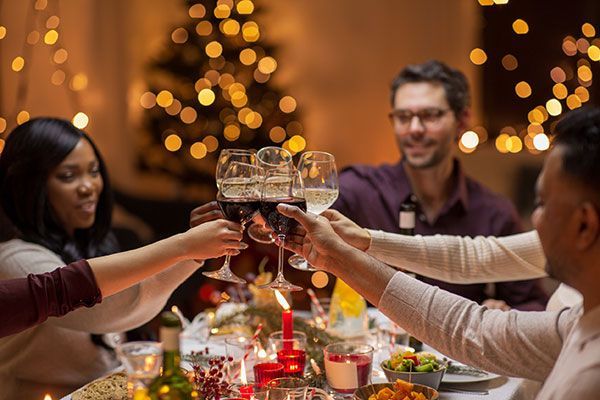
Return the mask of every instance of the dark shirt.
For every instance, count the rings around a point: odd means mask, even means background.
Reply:
[[[25,278],[5,280],[0,280],[0,333],[0,337],[11,335],[43,322],[50,316],[62,316],[73,310],[82,306],[90,307],[101,302],[102,296],[93,273],[86,260],[80,260],[50,272],[41,274],[30,274]]]
[[[522,228],[516,210],[509,200],[491,191],[464,174],[459,162],[455,160],[452,180],[455,184],[450,196],[433,223],[429,223],[417,204],[415,234],[427,235],[440,234],[467,236],[503,236],[521,232]],[[362,227],[390,232],[399,233],[399,217],[400,205],[412,195],[412,190],[402,162],[394,165],[385,165],[377,167],[365,166],[352,166],[343,170],[340,175],[340,192],[338,200],[332,207],[345,215]],[[544,310],[547,299],[537,280],[496,283],[493,298],[503,300],[512,308],[523,310]],[[480,303],[490,297],[485,291],[487,284],[471,284],[461,285],[444,282],[425,277],[418,277],[423,281]]]

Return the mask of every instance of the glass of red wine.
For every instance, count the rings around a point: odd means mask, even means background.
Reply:
[[[260,199],[260,180],[257,166],[250,164],[234,161],[228,162],[228,167],[218,181],[219,183],[219,191],[217,195],[217,202],[226,219],[242,224],[242,230],[248,221],[259,211]],[[233,273],[230,268],[231,255],[226,255],[224,263],[220,269],[215,271],[204,271],[203,275],[214,279],[236,283],[246,283],[246,281]]]
[[[290,152],[280,147],[269,146],[259,149],[256,155],[256,161],[262,176],[266,176],[266,173],[270,171],[277,170],[288,172],[294,169],[292,156]],[[248,235],[257,242],[267,244],[275,242],[271,235],[272,231],[269,229],[264,227],[260,224],[254,223],[248,229]]]
[[[278,271],[276,278],[268,284],[259,286],[259,288],[266,288],[291,291],[302,291],[302,287],[294,285],[286,280],[283,274],[284,250],[284,242],[287,234],[294,230],[298,223],[292,218],[287,217],[281,214],[277,210],[277,206],[282,203],[293,205],[298,207],[306,212],[306,204],[303,184],[301,176],[297,170],[290,171],[276,170],[272,170],[267,173],[262,184],[260,207],[260,212],[270,228],[274,231],[279,240]]]
[[[374,348],[368,344],[351,342],[338,342],[326,346],[324,350],[324,361],[326,377],[328,385],[335,393],[344,397],[351,396],[358,387],[367,385],[370,381]]]

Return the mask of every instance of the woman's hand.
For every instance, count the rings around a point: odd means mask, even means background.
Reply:
[[[187,259],[197,259],[202,260],[210,258],[217,258],[226,255],[234,256],[239,254],[241,250],[247,249],[248,245],[241,241],[243,237],[241,225],[233,222],[222,219],[201,223],[182,234],[183,238],[183,249]]]
[[[366,229],[362,228],[338,211],[331,209],[329,209],[320,214],[329,220],[333,229],[345,242],[362,251],[366,251],[370,247],[371,237]]]
[[[212,201],[198,207],[191,211],[190,216],[190,227],[194,227],[206,222],[224,218],[224,216],[221,210],[216,201]]]

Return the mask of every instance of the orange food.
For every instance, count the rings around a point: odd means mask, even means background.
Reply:
[[[414,384],[398,379],[393,385],[394,390],[386,387],[382,389],[376,394],[369,396],[369,400],[427,400],[427,398],[421,393],[414,391]]]

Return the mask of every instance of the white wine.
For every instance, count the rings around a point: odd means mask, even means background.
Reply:
[[[260,198],[260,189],[258,180],[251,178],[228,178],[222,180],[220,183],[220,189],[222,197],[233,198]]]
[[[305,197],[307,205],[307,210],[312,213],[319,214],[326,210],[335,202],[338,197],[339,191],[338,189],[322,188],[305,188]]]

